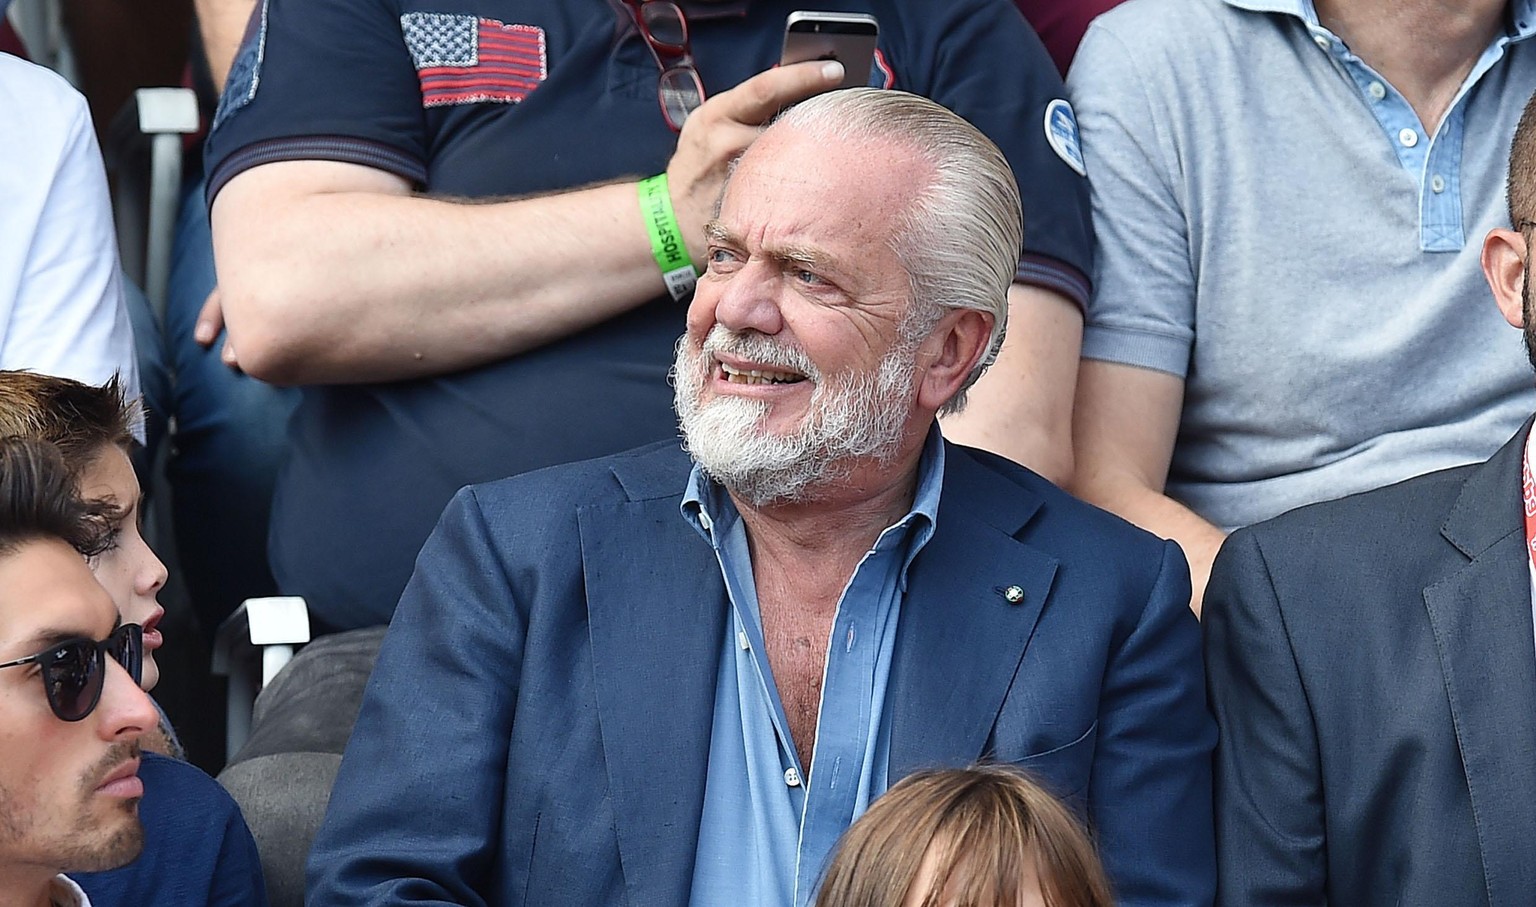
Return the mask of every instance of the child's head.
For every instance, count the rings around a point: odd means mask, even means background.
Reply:
[[[816,907],[1111,907],[1113,900],[1094,849],[1075,817],[1053,797],[1014,768],[1000,765],[982,765],[967,769],[924,772],[906,778],[877,800],[843,837],[824,878]]]
[[[124,620],[144,626],[143,688],[152,689],[159,677],[153,654],[164,641],[158,625],[164,611],[156,599],[168,576],[164,565],[145,543],[139,531],[140,488],[129,458],[134,442],[132,428],[140,416],[137,401],[126,399],[116,377],[101,386],[24,371],[0,371],[0,436],[44,440],[57,447],[83,498],[106,505],[111,532],[107,549],[90,560],[95,575],[115,601]]]

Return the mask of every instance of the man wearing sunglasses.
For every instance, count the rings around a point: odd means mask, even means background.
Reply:
[[[0,439],[0,906],[11,907],[142,904],[164,907],[264,907],[266,899],[253,841],[230,797],[211,778],[186,763],[140,750],[145,736],[159,729],[158,711],[139,686],[144,660],[143,629],[122,621],[119,611],[82,556],[97,556],[113,541],[115,510],[109,503],[76,499],[75,480],[55,447],[37,439]]]
[[[142,663],[142,634],[138,625],[120,625],[117,608],[93,575],[80,552],[95,553],[105,541],[102,525],[75,496],[73,484],[53,450],[37,442],[0,442],[0,903],[25,907],[86,904],[84,893],[62,872],[112,869],[137,858],[144,842],[137,806],[142,795],[140,738],[158,728],[158,711],[136,682]]]

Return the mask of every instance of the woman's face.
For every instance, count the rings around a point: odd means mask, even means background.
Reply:
[[[97,579],[112,597],[125,621],[143,625],[145,653],[141,685],[146,690],[152,689],[158,681],[158,667],[152,655],[164,643],[158,625],[165,613],[155,597],[167,580],[167,569],[145,542],[140,532],[140,487],[128,456],[120,447],[113,445],[102,449],[82,474],[80,493],[85,499],[106,501],[114,507],[111,539],[108,549],[91,561]]]

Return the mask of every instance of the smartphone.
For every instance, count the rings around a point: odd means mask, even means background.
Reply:
[[[781,65],[812,60],[837,60],[845,66],[845,77],[839,88],[860,87],[869,85],[878,35],[878,23],[874,17],[866,14],[816,11],[794,11],[787,18]]]

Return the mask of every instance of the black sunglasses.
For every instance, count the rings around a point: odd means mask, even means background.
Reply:
[[[661,71],[658,86],[658,99],[665,121],[674,132],[680,132],[688,116],[704,102],[705,90],[692,58],[687,20],[681,8],[671,0],[625,0],[642,36],[649,47]]]
[[[99,702],[103,690],[106,670],[105,657],[108,653],[123,667],[137,686],[141,679],[143,652],[143,629],[139,624],[123,624],[102,641],[81,638],[66,640],[40,653],[0,665],[1,668],[38,663],[51,711],[61,720],[71,722],[82,720],[92,712]]]

